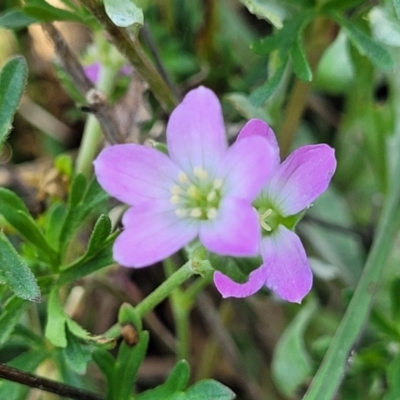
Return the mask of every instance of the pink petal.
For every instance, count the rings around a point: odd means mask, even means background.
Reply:
[[[274,168],[278,167],[280,163],[280,151],[279,147],[274,131],[269,126],[266,122],[260,119],[250,119],[244,126],[240,132],[237,139],[238,141],[247,138],[256,136],[260,136],[267,140],[273,150],[272,151],[271,157]]]
[[[93,62],[93,63],[83,68],[86,75],[90,80],[92,83],[97,84],[99,76],[101,66],[100,62]]]
[[[208,171],[215,169],[226,150],[227,146],[221,106],[217,97],[210,89],[201,86],[198,88],[190,91],[172,113],[167,126],[167,142],[169,153],[172,159],[186,172],[192,171],[194,167],[200,167],[204,168]]]
[[[251,273],[247,282],[242,284],[234,281],[222,273],[217,270],[214,274],[214,283],[217,289],[221,294],[224,298],[231,297],[241,298],[250,296],[258,291],[264,285],[266,278],[266,269],[261,267],[251,272]]]
[[[216,219],[203,222],[200,228],[200,240],[207,249],[217,254],[241,257],[246,257],[256,256],[259,252],[260,225],[258,215],[256,211],[247,201],[240,199],[229,198],[222,200]]]
[[[121,201],[130,205],[134,205],[160,198],[171,198],[170,188],[173,184],[173,180],[177,178],[180,169],[164,154],[159,151],[141,145],[131,144],[124,144],[111,146],[103,150],[94,162],[95,171],[99,184],[110,194]]]
[[[311,290],[313,277],[304,248],[298,236],[287,228],[281,225],[270,235],[263,238],[261,245],[261,253],[263,257],[264,263],[262,267],[266,269],[266,280],[265,285],[283,299],[292,302],[300,303],[303,298]]]
[[[114,258],[117,262],[126,267],[134,267],[138,268],[147,266],[162,260],[171,255],[183,247],[197,236],[198,230],[198,226],[193,219],[179,219],[169,207],[169,205],[158,204],[154,202],[131,207],[124,215],[123,220],[124,230],[115,241],[113,250]]]
[[[274,149],[267,141],[260,137],[254,136],[244,140],[236,141],[228,150],[222,161],[219,169],[216,175],[224,180],[223,194],[244,199],[251,201],[259,194],[262,188],[273,171],[273,159]]]
[[[336,161],[334,153],[334,149],[324,144],[318,145],[310,145],[301,147],[293,152],[280,166],[267,185],[265,191],[273,203],[284,216],[294,215],[310,206],[313,201],[326,190],[336,169]]]

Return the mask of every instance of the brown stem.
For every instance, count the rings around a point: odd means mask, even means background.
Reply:
[[[116,48],[130,61],[135,68],[142,79],[148,83],[151,91],[161,105],[166,111],[170,111],[176,106],[177,100],[173,93],[149,59],[145,53],[138,40],[134,35],[130,34],[128,30],[116,26],[110,19],[106,13],[103,4],[97,0],[79,0],[87,8],[106,30]]]
[[[114,117],[113,112],[109,106],[105,97],[102,93],[95,89],[93,85],[86,75],[81,64],[69,47],[62,35],[54,25],[50,23],[45,23],[41,26],[47,36],[53,43],[55,50],[60,62],[73,81],[75,86],[86,99],[93,113],[98,120],[102,128],[104,135],[109,142],[113,144],[122,142],[122,136]]]
[[[283,121],[278,137],[282,158],[285,158],[289,152],[299,124],[307,103],[308,96],[312,87],[312,82],[306,82],[296,79],[287,104]],[[325,18],[321,17],[314,21],[308,35],[310,44],[308,48],[308,57],[311,70],[315,72],[317,66],[324,52],[328,46],[336,36],[336,25],[331,21]]]
[[[52,380],[46,379],[30,373],[18,370],[18,369],[0,363],[0,378],[19,383],[23,385],[35,388],[62,396],[77,400],[103,400],[103,398],[93,393],[67,385]]]

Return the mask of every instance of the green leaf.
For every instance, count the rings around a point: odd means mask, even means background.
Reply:
[[[177,393],[182,392],[185,388],[189,379],[190,373],[190,368],[188,363],[184,360],[180,360],[174,367],[166,381],[166,382],[137,396],[137,400],[168,400],[173,394]]]
[[[353,44],[358,50],[362,54],[366,56],[377,68],[384,70],[389,70],[393,69],[394,65],[393,60],[389,52],[355,26],[354,23],[349,21],[342,17],[338,15],[334,15],[333,17],[342,27]]]
[[[66,316],[62,305],[59,297],[58,288],[54,288],[50,293],[48,301],[47,310],[47,321],[45,331],[45,335],[48,340],[55,346],[64,348],[67,346],[66,327]]]
[[[107,242],[107,246],[105,247],[99,252],[94,256],[88,259],[86,258],[81,258],[76,261],[72,264],[65,267],[61,270],[61,273],[57,284],[61,285],[72,282],[83,277],[88,275],[100,269],[110,265],[114,263],[112,249],[113,242],[115,238],[113,234]]]
[[[115,361],[114,357],[107,351],[103,349],[95,349],[92,355],[93,360],[97,365],[101,371],[105,376],[107,380],[108,386],[109,388],[114,375]]]
[[[30,0],[28,4],[24,6],[23,11],[27,16],[34,18],[39,21],[43,22],[62,21],[73,21],[83,23],[85,22],[78,12],[74,11],[70,11],[65,9],[57,8],[51,5],[44,0]]]
[[[393,16],[383,7],[377,7],[372,8],[368,15],[372,32],[375,38],[385,45],[396,47],[400,47],[400,25],[398,19]]]
[[[30,215],[25,205],[19,197],[13,192],[4,188],[0,188],[0,212],[9,223],[24,237],[33,244],[45,252],[52,261],[57,257],[55,252],[49,245],[33,219]]]
[[[114,24],[120,27],[127,27],[133,25],[142,26],[144,22],[143,11],[135,4],[134,0],[104,0],[105,11]]]
[[[15,296],[11,296],[8,300],[3,309],[0,316],[0,345],[6,343],[14,329],[14,328],[19,322],[22,316],[31,304]]]
[[[31,24],[38,22],[36,19],[25,15],[23,12],[17,9],[10,9],[0,14],[0,27],[5,29],[16,30],[25,28]]]
[[[5,141],[10,131],[14,115],[19,105],[26,83],[28,71],[25,59],[21,56],[17,56],[8,60],[4,65],[0,72],[0,153],[3,144]]]
[[[282,2],[273,1],[253,0],[240,0],[241,3],[245,5],[249,12],[255,15],[259,18],[264,19],[270,22],[277,28],[279,29],[283,27],[283,21],[287,18],[288,14],[286,4],[282,4]]]
[[[387,375],[388,389],[385,390],[385,394],[382,400],[398,400],[400,397],[400,382],[399,378],[400,374],[400,354],[397,355],[390,363],[387,367]]]
[[[311,69],[307,60],[305,52],[302,45],[301,45],[299,40],[296,40],[292,46],[291,51],[291,57],[292,61],[293,69],[298,78],[305,81],[311,81],[313,76]]]
[[[186,391],[184,399],[187,400],[231,400],[236,397],[234,393],[231,389],[219,382],[211,379],[206,379],[196,383]]]
[[[247,119],[257,118],[262,119],[267,121],[271,119],[269,115],[266,110],[254,107],[251,103],[247,95],[243,93],[230,93],[224,96],[224,100],[230,103],[240,115]]]
[[[146,354],[149,338],[148,331],[141,331],[139,334],[139,340],[133,347],[124,342],[122,342],[119,349],[112,381],[109,386],[110,395],[106,398],[115,399],[129,399],[135,382],[138,370]]]
[[[66,331],[67,345],[63,352],[68,366],[69,368],[78,374],[84,374],[86,371],[88,363],[92,360],[91,350],[87,344],[84,344],[79,341],[78,338],[67,329]]]
[[[13,292],[20,298],[31,301],[40,301],[41,296],[40,291],[33,273],[20,257],[12,245],[1,230],[0,233],[0,280],[6,283]]]
[[[68,200],[69,206],[71,208],[73,208],[77,206],[82,199],[85,193],[87,186],[87,180],[85,176],[83,174],[79,173],[75,177],[72,182]]]
[[[286,66],[287,62],[287,58],[285,58],[275,72],[272,77],[270,77],[264,85],[258,88],[252,92],[249,98],[251,103],[255,107],[261,107],[265,102],[273,93],[279,84],[283,76]]]
[[[103,214],[97,220],[90,238],[87,249],[84,256],[88,257],[95,254],[103,247],[106,240],[109,236],[111,232],[111,221],[108,216]]]
[[[303,306],[299,312],[285,330],[275,348],[272,363],[272,374],[275,382],[278,388],[285,396],[290,397],[294,395],[296,390],[307,378],[311,376],[312,370],[312,364],[304,345],[304,332],[310,320],[317,310],[316,302],[312,301]]]
[[[393,0],[393,5],[397,16],[400,20],[400,0]]]

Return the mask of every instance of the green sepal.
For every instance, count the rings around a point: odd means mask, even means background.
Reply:
[[[17,56],[8,60],[4,65],[0,72],[0,154],[3,145],[10,131],[13,119],[18,107],[26,84],[28,71],[25,59],[21,56]]]
[[[168,152],[168,150],[167,145],[164,143],[158,142],[152,139],[149,139],[148,141],[151,146],[155,149],[166,155],[170,154]]]
[[[21,258],[10,242],[1,230],[0,233],[0,281],[6,283],[16,296],[26,300],[39,302],[41,298],[41,294],[35,277],[30,269]]]
[[[173,395],[180,392],[183,392],[188,382],[190,375],[190,366],[186,360],[180,360],[174,367],[167,379],[164,383],[137,396],[137,400],[168,400]]]
[[[247,282],[250,273],[262,265],[262,261],[261,257],[249,258],[240,258],[226,257],[211,253],[209,257],[209,261],[214,269],[219,271],[226,275],[236,282],[241,283]]]

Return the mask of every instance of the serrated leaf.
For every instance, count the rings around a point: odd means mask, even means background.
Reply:
[[[4,65],[0,72],[0,153],[3,144],[8,136],[14,116],[16,112],[20,102],[26,83],[28,71],[25,59],[21,56],[17,56],[8,60]]]
[[[312,301],[303,306],[297,315],[287,327],[282,335],[275,348],[272,363],[272,373],[274,381],[278,388],[284,395],[289,397],[293,396],[297,388],[311,375],[313,368],[312,363],[304,345],[304,332],[310,320],[317,310],[316,302]]]
[[[78,374],[82,374],[86,372],[87,364],[92,360],[91,352],[88,345],[81,343],[75,335],[73,335],[68,329],[66,330],[67,346],[63,351],[68,367],[72,370]]]
[[[270,77],[264,85],[258,88],[252,92],[249,98],[251,103],[255,107],[261,107],[265,102],[273,93],[279,84],[283,76],[286,66],[287,58],[285,58],[275,72],[272,77]]]
[[[66,327],[66,316],[62,305],[59,296],[58,289],[54,288],[50,293],[48,301],[47,310],[47,321],[45,331],[45,335],[48,340],[55,346],[64,348],[67,346]]]
[[[56,257],[55,251],[51,248],[28,211],[25,205],[19,197],[13,192],[4,188],[0,188],[0,212],[9,223],[24,237],[33,244],[45,252],[50,259],[54,260]]]
[[[19,256],[17,252],[2,231],[0,231],[0,280],[7,284],[12,291],[20,298],[31,301],[40,301],[41,296],[39,288],[37,284],[36,279],[32,272]]]
[[[15,296],[11,296],[8,300],[3,309],[0,316],[0,345],[3,345],[7,341],[15,326],[17,325],[25,311],[27,310],[30,305],[30,303],[19,298]]]
[[[174,367],[167,379],[166,382],[137,396],[137,400],[166,400],[170,399],[173,394],[178,393],[184,390],[186,386],[190,376],[190,368],[188,363],[184,360],[180,360]]]
[[[139,26],[143,26],[144,20],[143,13],[142,9],[137,6],[133,0],[104,0],[105,11],[114,24],[120,27],[127,27],[133,25]]]
[[[378,68],[385,70],[389,70],[393,69],[394,64],[391,56],[388,51],[364,33],[359,29],[352,23],[341,16],[335,15],[334,18],[342,27],[351,41],[353,45],[357,48],[360,53],[364,55]]]
[[[298,78],[304,81],[311,81],[313,75],[311,69],[307,60],[305,52],[302,45],[300,43],[298,39],[292,46],[291,51],[291,56],[293,69]]]
[[[0,14],[0,27],[5,29],[16,30],[23,29],[32,24],[38,21],[34,18],[30,17],[26,15],[21,11],[17,9],[10,9]]]
[[[206,379],[196,383],[186,391],[184,399],[187,400],[232,400],[236,398],[235,393],[231,389],[219,382],[211,379]]]

